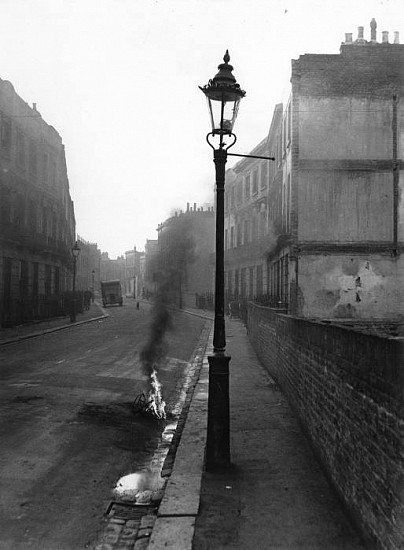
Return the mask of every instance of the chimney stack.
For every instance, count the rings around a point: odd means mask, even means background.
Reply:
[[[394,34],[394,44],[400,44],[399,33],[400,32],[395,31]]]
[[[364,28],[363,26],[359,26],[358,29],[358,37],[356,42],[359,43],[365,43],[364,36]]]
[[[352,44],[352,33],[345,33],[345,44]]]
[[[383,31],[382,34],[382,43],[389,43],[389,32],[387,31]]]
[[[375,19],[373,17],[370,23],[371,31],[371,42],[374,43],[376,42],[376,32],[377,24]]]

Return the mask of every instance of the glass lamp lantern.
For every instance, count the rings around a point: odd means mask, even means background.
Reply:
[[[234,124],[238,113],[239,103],[246,93],[240,87],[232,73],[233,68],[229,63],[230,57],[227,49],[222,63],[218,67],[219,71],[214,78],[210,80],[208,84],[200,88],[206,96],[209,110],[212,128],[212,134],[225,135],[232,135]]]
[[[72,248],[72,253],[74,258],[77,258],[79,255],[81,250],[77,241],[76,241],[73,247]]]

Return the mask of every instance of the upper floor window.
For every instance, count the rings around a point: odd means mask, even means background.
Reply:
[[[35,176],[37,175],[37,148],[36,144],[32,139],[29,144],[29,170],[32,175]]]
[[[265,189],[267,187],[268,177],[268,162],[270,161],[264,161],[261,165],[261,189]]]
[[[258,193],[258,169],[256,169],[253,171],[252,178],[252,194],[254,195]]]
[[[9,153],[11,148],[11,123],[10,121],[7,117],[3,116],[1,118],[1,135],[0,133],[1,146],[2,150],[3,150]]]
[[[51,171],[51,184],[54,188],[56,187],[57,171],[57,167],[56,162],[52,162]]]
[[[249,220],[245,220],[244,223],[244,236],[243,243],[246,244],[248,243],[250,239],[249,230]]]
[[[16,144],[17,150],[17,163],[20,167],[24,167],[25,165],[25,137],[22,131],[21,130],[17,130],[17,140]]]
[[[235,189],[233,185],[230,190],[230,208],[234,208],[235,204]]]
[[[245,178],[245,198],[246,200],[250,198],[251,189],[250,188],[250,175],[247,175]]]
[[[242,203],[242,187],[240,183],[238,183],[237,188],[237,203],[240,204]]]
[[[43,182],[44,184],[48,184],[49,180],[49,158],[47,153],[44,153],[42,159],[42,176]]]

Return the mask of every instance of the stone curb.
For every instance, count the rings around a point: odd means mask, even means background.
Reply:
[[[153,529],[149,544],[147,548],[155,550],[192,550],[192,542],[195,528],[195,524],[199,509],[200,494],[204,463],[207,428],[208,377],[209,369],[207,356],[210,349],[213,330],[212,325],[208,342],[204,354],[203,361],[198,381],[195,388],[181,438],[178,447],[172,472],[168,480]]]

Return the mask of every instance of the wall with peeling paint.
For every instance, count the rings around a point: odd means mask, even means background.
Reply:
[[[391,172],[380,172],[376,173],[365,171],[348,172],[344,171],[312,171],[300,173],[299,178],[299,189],[298,193],[299,207],[298,238],[300,242],[305,241],[360,242],[392,242],[393,236],[393,177]],[[315,223],[312,222],[315,214]]]
[[[324,256],[312,255],[307,255],[299,257],[299,274],[298,278],[299,292],[299,304],[300,314],[307,317],[326,318],[390,318],[404,315],[404,304],[402,298],[402,286],[404,279],[404,261],[400,258],[381,257],[377,255],[361,256],[328,255]]]
[[[300,97],[299,120],[299,158],[336,159],[384,159],[392,157],[392,111],[393,107],[392,98],[374,99],[370,98],[346,96],[347,97]]]

